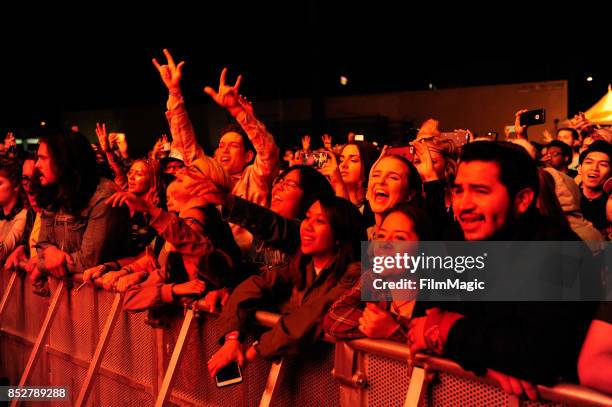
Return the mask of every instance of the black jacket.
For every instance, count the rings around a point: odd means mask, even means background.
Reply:
[[[456,302],[436,305],[446,310],[458,312],[465,316],[454,324],[448,335],[444,355],[458,362],[465,369],[470,370],[483,375],[488,367],[534,383],[552,385],[560,379],[575,381],[578,355],[589,324],[596,309],[596,302]],[[570,229],[555,224],[535,211],[525,215],[511,227],[499,233],[493,240],[524,241],[580,241],[579,237]],[[432,307],[432,303],[422,303],[425,308]],[[590,255],[585,244],[585,255]]]

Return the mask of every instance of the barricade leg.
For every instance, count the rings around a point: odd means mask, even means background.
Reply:
[[[10,278],[6,288],[0,301],[0,326],[1,328],[2,319],[6,306],[7,303],[13,288],[14,287],[17,276],[17,272],[13,272]]]
[[[282,370],[283,363],[283,359],[281,359],[272,363],[266,384],[262,397],[260,401],[259,407],[269,407],[271,403],[274,394],[278,386],[279,377]]]
[[[335,346],[334,357],[334,367],[332,371],[332,375],[339,384],[340,402],[340,406],[360,406],[364,405],[364,394],[363,390],[367,383],[366,378],[361,365],[362,357],[351,347],[344,341],[337,341]]]
[[[424,396],[427,387],[426,384],[426,373],[424,368],[415,366],[413,367],[404,407],[418,407],[420,403]]]
[[[108,345],[110,341],[110,337],[114,329],[116,322],[121,311],[121,302],[122,298],[121,294],[116,293],[111,308],[95,350],[92,360],[90,363],[85,379],[78,396],[75,406],[78,407],[85,405],[89,396],[94,383],[94,377],[96,376]]]
[[[30,357],[17,387],[24,387],[40,355],[42,349],[42,345],[45,341],[49,333],[57,311],[60,300],[64,290],[64,281],[60,280],[58,285],[52,298],[44,321],[33,348]],[[14,399],[9,406],[15,407],[20,403],[19,399]]]
[[[163,407],[167,400],[176,368],[178,366],[184,345],[190,328],[194,317],[194,309],[188,309],[185,315],[180,333],[167,368],[162,385],[159,392],[155,405],[157,407]]]

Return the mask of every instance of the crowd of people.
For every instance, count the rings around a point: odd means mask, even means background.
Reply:
[[[554,139],[542,144],[531,142],[516,113],[516,138],[501,142],[469,133],[469,143],[459,145],[441,136],[437,120],[427,120],[410,144],[411,155],[396,154],[397,149],[357,140],[351,132],[346,140],[332,146],[332,136],[323,134],[321,148],[313,149],[311,136],[302,137],[302,148],[282,151],[240,90],[241,76],[231,85],[223,69],[218,88],[205,87],[205,92],[236,121],[221,132],[215,154],[210,157],[198,143],[181,90],[183,62],[177,63],[166,49],[164,63],[152,60],[168,93],[166,112],[171,137],[157,139],[147,157],[131,157],[124,133],[108,133],[104,124],[96,126],[98,142],[92,145],[82,134],[72,130],[41,130],[35,157],[18,150],[14,137],[8,134],[0,153],[0,257],[5,271],[27,271],[36,294],[49,296],[49,280],[82,272],[84,281],[123,294],[125,311],[150,311],[150,321],[160,320],[167,303],[187,304],[201,298],[210,312],[219,312],[225,331],[220,348],[207,363],[211,377],[233,360],[243,365],[260,357],[270,359],[307,351],[325,332],[339,339],[370,338],[400,341],[414,352],[428,352],[453,359],[469,371],[494,377],[507,392],[538,398],[536,385],[571,380],[612,394],[612,303],[502,302],[495,303],[463,302],[434,303],[390,295],[389,301],[362,301],[361,241],[373,240],[387,242],[443,240],[490,241],[580,241],[591,256],[606,256],[606,241],[612,240],[612,130],[593,125],[581,114],[571,119],[571,127],[559,129]],[[247,348],[243,346],[247,335],[254,332],[253,313],[264,308],[282,314],[278,322]],[[608,271],[603,267],[596,279],[603,281]]]

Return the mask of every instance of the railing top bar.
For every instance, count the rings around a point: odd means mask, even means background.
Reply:
[[[538,385],[538,391],[543,399],[569,404],[576,404],[584,406],[612,406],[612,396],[575,384],[563,383],[550,388]],[[406,362],[410,361],[410,352],[408,346],[401,343],[384,340],[366,339],[353,340],[348,342],[349,346],[356,350]],[[450,360],[420,353],[415,356],[414,364],[416,365],[462,377],[487,383],[499,387],[497,381],[488,376],[480,377],[462,369],[458,364]],[[255,316],[258,323],[266,327],[271,327],[277,323],[281,316],[278,314],[266,311],[258,311]],[[73,274],[67,279],[77,284],[83,283],[83,274]],[[201,299],[192,304],[194,309],[204,311],[203,300]],[[333,343],[337,341],[326,334],[323,340]]]
[[[576,384],[563,383],[551,388],[538,385],[538,391],[543,398],[569,404],[608,406],[612,406],[612,397]],[[402,361],[408,362],[410,358],[410,352],[408,346],[395,342],[385,340],[358,339],[348,342],[354,350],[375,354]],[[479,377],[463,369],[456,363],[450,360],[420,353],[415,357],[415,365],[424,366],[458,376],[480,381],[499,387],[497,381],[487,375],[483,377]],[[257,311],[256,316],[257,322],[264,326],[270,327],[278,321],[281,315],[265,311]],[[325,337],[329,341],[334,341],[333,338]]]

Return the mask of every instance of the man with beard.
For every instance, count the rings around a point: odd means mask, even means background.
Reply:
[[[38,201],[42,208],[41,221],[37,251],[37,256],[31,259],[28,268],[32,273],[31,279],[35,281],[47,273],[62,279],[67,273],[79,273],[95,265],[131,254],[124,252],[123,237],[128,234],[128,211],[123,208],[114,208],[104,202],[119,188],[111,181],[99,176],[94,152],[90,144],[82,134],[69,131],[49,131],[41,136],[36,163],[36,171],[40,180],[41,189]]]
[[[427,316],[413,318],[408,337],[412,352],[428,350],[455,360],[464,368],[479,374],[489,373],[509,393],[519,394],[526,393],[531,400],[537,398],[537,389],[532,383],[553,384],[561,377],[567,380],[576,380],[576,362],[581,344],[595,307],[590,303],[524,302],[482,302],[422,303]],[[566,226],[562,226],[542,216],[535,207],[539,187],[536,163],[522,147],[508,143],[486,142],[475,142],[464,147],[453,187],[452,205],[465,239],[471,241],[580,241],[579,237]],[[511,250],[519,248],[524,249],[525,245],[509,244],[503,261],[512,264],[504,269],[510,279],[524,277],[523,266],[530,266],[531,259]],[[591,256],[585,245],[583,255]],[[539,283],[535,277],[531,277],[534,284]]]

